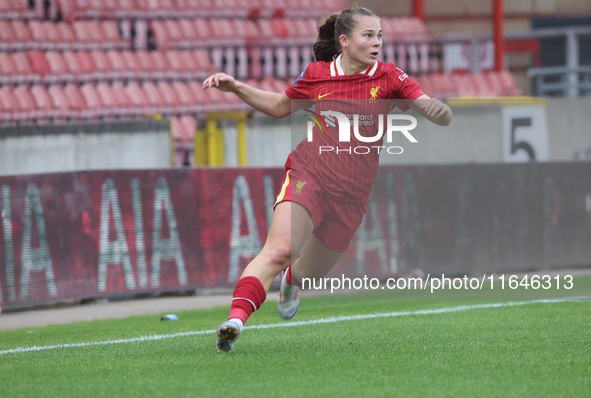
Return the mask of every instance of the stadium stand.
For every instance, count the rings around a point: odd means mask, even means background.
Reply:
[[[233,95],[215,90],[201,90],[201,81],[214,71],[225,71],[262,89],[281,93],[314,58],[312,48],[316,38],[316,22],[320,18],[347,6],[346,0],[328,0],[320,3],[309,0],[255,0],[247,2],[234,0],[109,0],[99,2],[88,0],[8,0],[0,2],[0,105],[1,124],[66,122],[70,121],[165,116],[171,118],[171,129],[175,142],[177,166],[191,164],[192,143],[198,120],[211,111],[250,109]],[[478,97],[522,95],[513,77],[508,71],[487,71],[478,75],[449,75],[441,72],[440,60],[434,50],[434,40],[423,21],[410,17],[384,17],[382,21],[385,45],[380,60],[394,62],[417,80],[427,94],[440,98],[456,96]]]

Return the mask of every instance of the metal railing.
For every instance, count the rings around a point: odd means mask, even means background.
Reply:
[[[553,96],[574,97],[591,95],[591,65],[581,65],[580,60],[580,36],[591,36],[591,28],[587,27],[571,27],[569,28],[559,28],[537,29],[530,32],[508,34],[505,39],[510,40],[536,39],[553,38],[565,38],[564,55],[565,65],[561,66],[543,67],[532,68],[528,71],[528,75],[533,79],[533,94],[537,96]]]

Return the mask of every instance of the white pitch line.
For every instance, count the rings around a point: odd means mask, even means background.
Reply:
[[[508,307],[542,303],[548,303],[567,302],[583,300],[591,298],[591,296],[583,296],[559,299],[545,299],[525,301],[469,305],[410,311],[380,313],[322,318],[302,321],[246,326],[243,330],[255,330],[319,324],[335,323],[339,322],[404,316],[437,314],[457,312],[476,309],[484,309]],[[174,338],[210,334],[214,334],[218,331],[216,329],[182,332],[170,334],[158,335],[141,336],[133,338],[79,343],[59,344],[43,346],[20,347],[4,350],[0,350],[0,355],[13,354],[47,350],[62,348],[73,348],[138,342],[153,341]]]

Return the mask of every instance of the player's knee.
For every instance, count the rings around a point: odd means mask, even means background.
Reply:
[[[291,253],[292,253],[290,244],[277,243],[269,247],[268,253],[269,261],[272,266],[276,266],[281,269],[285,268],[291,264]]]

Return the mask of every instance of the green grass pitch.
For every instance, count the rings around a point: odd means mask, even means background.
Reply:
[[[508,306],[506,301],[499,301],[497,308],[481,301],[439,300],[304,300],[297,316],[291,321],[280,321],[274,302],[268,302],[251,317],[232,354],[216,352],[213,330],[227,317],[228,307],[177,313],[179,321],[161,322],[158,315],[0,332],[0,397],[328,397],[577,397],[588,396],[591,389],[591,301],[531,302]],[[15,348],[40,347],[77,343],[81,345],[29,351],[6,352]],[[378,313],[390,313],[390,316],[360,319],[333,318]],[[165,336],[155,341],[144,336]],[[272,325],[265,328],[251,328],[258,325]],[[109,340],[106,344],[86,344]]]

